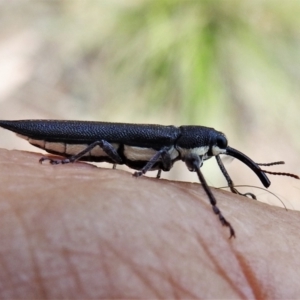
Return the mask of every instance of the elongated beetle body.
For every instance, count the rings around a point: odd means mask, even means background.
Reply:
[[[216,205],[216,199],[208,186],[200,169],[204,161],[215,156],[218,164],[227,181],[232,192],[240,194],[236,189],[220,158],[220,154],[230,155],[246,164],[259,178],[265,187],[270,187],[270,182],[265,173],[291,176],[297,178],[297,176],[289,173],[278,173],[262,170],[259,165],[242,153],[230,147],[224,134],[211,128],[200,126],[170,126],[143,124],[110,123],[106,122],[74,121],[43,120],[22,120],[18,121],[0,121],[0,127],[13,131],[33,145],[53,154],[64,156],[64,159],[51,159],[43,156],[40,161],[49,160],[53,164],[74,162],[78,160],[84,161],[105,162],[115,164],[124,164],[133,169],[139,170],[133,174],[137,177],[149,171],[158,170],[157,177],[160,177],[161,171],[169,171],[177,160],[181,160],[185,162],[188,169],[196,172],[208,196],[214,212],[218,215],[221,223],[230,228],[230,237],[235,236],[234,230],[229,222],[225,219]],[[265,164],[272,165],[277,163]]]

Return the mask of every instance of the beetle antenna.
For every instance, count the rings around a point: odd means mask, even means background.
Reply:
[[[264,170],[260,170],[265,173],[274,175],[287,176],[297,179],[300,179],[299,176],[291,173],[279,172],[273,172]]]
[[[276,161],[278,162],[264,163],[256,163],[257,165],[262,166],[269,166],[278,165],[282,165],[286,163],[283,161]]]
[[[279,172],[275,172],[263,170],[262,169],[260,170],[264,172],[265,173],[267,173],[273,175],[288,176],[296,179],[300,179],[299,176],[291,173]],[[283,161],[276,161],[278,162],[264,163],[257,163],[257,165],[262,166],[266,166],[281,165],[286,163]]]

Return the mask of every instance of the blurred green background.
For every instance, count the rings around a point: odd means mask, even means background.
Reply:
[[[208,0],[188,1],[178,0],[26,1],[0,1],[0,119],[42,118],[94,120],[125,122],[171,124],[177,125],[190,124],[210,126],[226,133],[231,146],[245,153],[258,162],[285,160],[287,165],[271,168],[275,170],[300,173],[299,155],[300,151],[300,103],[299,99],[300,85],[300,1],[230,0],[226,1]],[[300,209],[300,183],[290,178],[270,176],[273,191],[291,208]],[[252,172],[238,161],[226,165],[236,184],[261,185]],[[204,172],[212,186],[223,186],[225,182],[214,160],[205,163]],[[1,130],[0,147],[35,150],[8,132]],[[190,174],[182,163],[167,174],[170,179],[197,181],[195,174]],[[249,189],[261,200],[281,205],[273,196],[262,191]]]

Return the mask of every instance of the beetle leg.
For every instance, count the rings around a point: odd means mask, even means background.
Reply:
[[[239,192],[234,186],[234,184],[225,167],[219,155],[218,155],[216,156],[215,156],[220,169],[222,172],[225,178],[232,193],[238,194],[247,197],[245,196],[250,196],[252,199],[257,200],[256,196],[254,194],[247,192],[249,193],[244,193],[244,194]]]
[[[199,156],[193,153],[191,153],[186,156],[184,160],[189,170],[194,171],[196,172],[201,183],[210,201],[210,203],[215,214],[218,215],[220,221],[223,226],[229,227],[230,233],[230,238],[235,236],[235,232],[233,228],[229,222],[225,219],[220,210],[217,206],[216,204],[217,204],[216,200],[207,183],[201,171],[200,170],[201,164],[202,166],[202,161]]]
[[[161,174],[162,170],[160,169],[159,168],[156,178],[158,178],[158,180],[161,176]]]
[[[122,159],[119,155],[116,150],[111,144],[104,140],[100,140],[102,141],[98,141],[94,142],[88,146],[82,151],[77,154],[64,159],[52,159],[48,157],[43,157],[38,161],[41,163],[46,160],[49,160],[51,164],[62,164],[71,163],[77,161],[87,153],[97,146],[101,147],[106,154],[116,163],[122,163]]]
[[[164,167],[166,167],[165,171],[166,170],[171,168],[171,159],[169,153],[168,154],[169,147],[164,147],[155,154],[141,170],[133,173],[133,176],[138,177],[142,176],[144,174],[148,171],[152,169],[153,165],[160,159],[162,159],[162,164],[163,162]],[[158,173],[159,177],[160,175],[159,170]]]

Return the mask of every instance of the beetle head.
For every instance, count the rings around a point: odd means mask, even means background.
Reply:
[[[225,154],[228,145],[228,141],[225,135],[221,132],[214,130],[212,130],[210,134],[210,136],[209,149],[207,154],[209,157],[214,156],[221,154]]]

